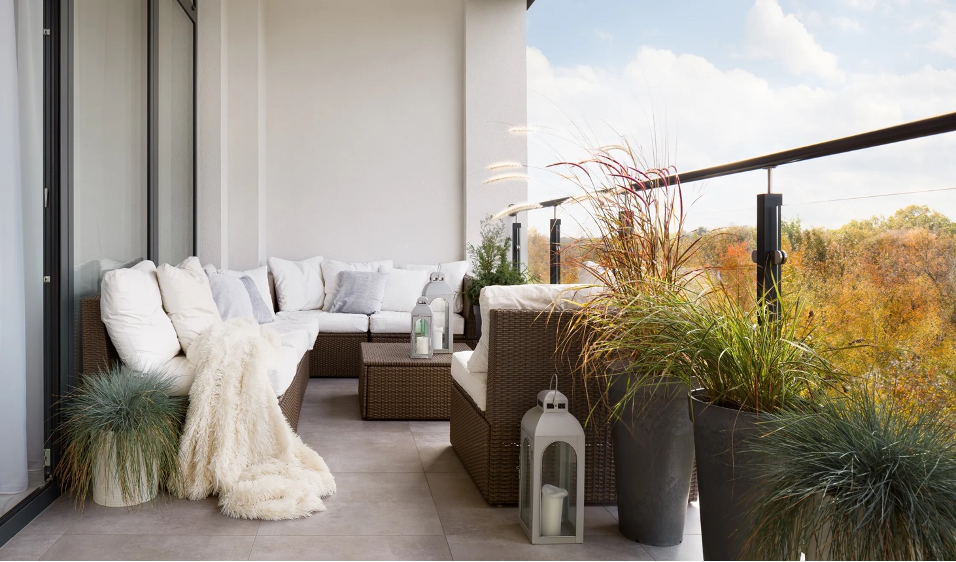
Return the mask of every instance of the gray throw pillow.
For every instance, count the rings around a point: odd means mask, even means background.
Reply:
[[[254,312],[248,292],[242,282],[237,278],[206,271],[213,298],[221,317],[224,321],[236,318],[254,318]]]
[[[372,314],[379,312],[381,308],[388,276],[388,272],[373,272],[341,271],[337,279],[339,288],[329,312],[335,313]]]
[[[245,287],[250,299],[254,318],[260,324],[269,323],[275,321],[275,316],[273,312],[263,299],[254,281],[248,276],[241,276],[239,279]]]

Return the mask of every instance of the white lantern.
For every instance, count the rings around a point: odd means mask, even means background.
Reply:
[[[443,273],[439,270],[430,274],[430,281],[424,286],[422,294],[427,300],[433,314],[432,335],[433,340],[432,345],[434,353],[442,354],[453,353],[453,325],[452,321],[453,307],[455,300],[455,293],[445,281]]]
[[[585,437],[580,422],[569,412],[567,397],[555,389],[538,392],[537,405],[525,414],[521,423],[519,507],[519,522],[533,544],[583,543]]]
[[[418,297],[416,306],[413,309],[411,314],[410,351],[410,357],[417,359],[428,359],[432,357],[432,312],[425,297]]]

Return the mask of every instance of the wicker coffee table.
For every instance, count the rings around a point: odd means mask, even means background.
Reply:
[[[361,343],[362,368],[359,379],[359,389],[361,413],[364,419],[441,420],[450,418],[451,378],[450,372],[451,354],[436,354],[430,359],[413,359],[409,358],[410,342],[398,343]],[[455,352],[472,349],[463,343],[454,343]]]

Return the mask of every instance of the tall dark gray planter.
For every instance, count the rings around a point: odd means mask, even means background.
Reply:
[[[641,388],[612,429],[614,446],[619,525],[620,532],[629,539],[656,546],[672,546],[682,542],[694,456],[694,434],[687,401],[688,387],[674,379],[660,379],[660,384]],[[626,393],[626,376],[618,375],[611,383],[609,396],[613,403],[620,401]]]
[[[763,460],[744,450],[744,444],[758,434],[756,414],[709,404],[701,391],[694,391],[691,400],[694,418],[694,430],[703,550],[704,560],[739,560],[744,552],[744,545],[752,528],[752,522],[747,513],[747,502],[755,487],[757,480],[752,474],[753,467]]]

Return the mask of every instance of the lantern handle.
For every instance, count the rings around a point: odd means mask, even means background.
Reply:
[[[556,403],[558,387],[558,374],[553,374],[549,383],[549,391],[554,389],[554,393],[552,396],[552,405],[556,407]]]

